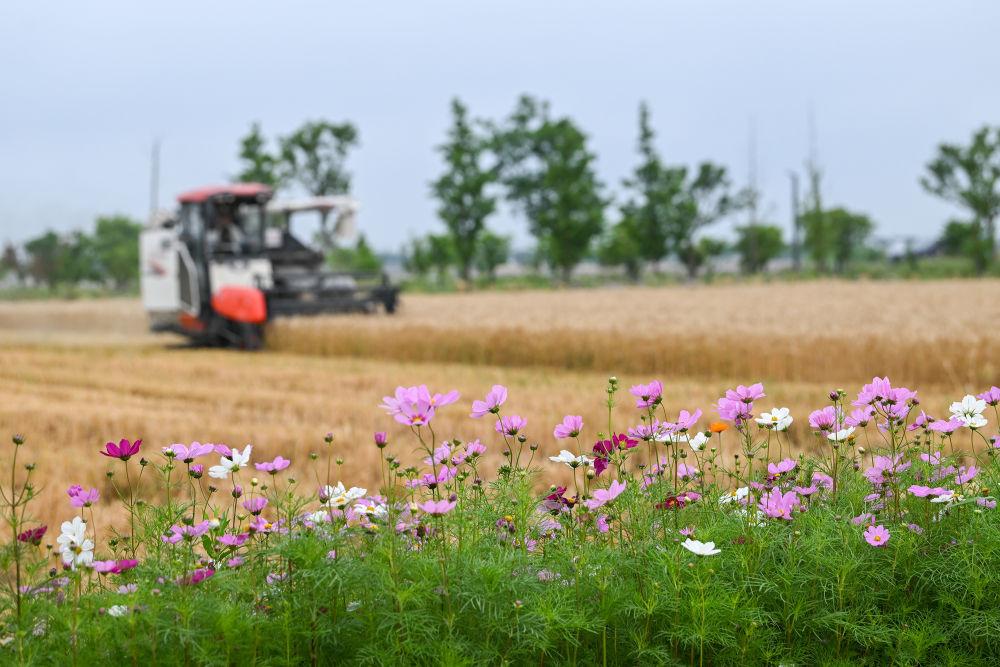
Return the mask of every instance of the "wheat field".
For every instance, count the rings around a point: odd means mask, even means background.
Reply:
[[[70,515],[63,489],[71,482],[98,486],[104,503],[115,497],[104,471],[118,464],[96,454],[108,439],[143,438],[148,452],[174,442],[206,441],[255,446],[255,460],[285,454],[303,485],[317,483],[308,453],[327,454],[324,434],[334,433],[333,455],[345,460],[334,476],[354,485],[375,486],[378,454],[370,440],[373,430],[388,430],[396,454],[415,463],[411,436],[376,407],[399,384],[427,383],[434,391],[459,389],[463,400],[441,411],[434,423],[439,437],[482,438],[490,447],[487,470],[502,460],[491,422],[468,419],[469,404],[498,382],[510,387],[509,410],[528,418],[528,438],[539,443],[538,457],[559,451],[551,429],[566,414],[583,414],[589,436],[606,429],[605,384],[609,373],[617,374],[624,385],[662,378],[668,411],[700,407],[712,418],[711,404],[728,386],[762,379],[769,394],[761,407],[787,406],[798,419],[789,435],[801,447],[814,445],[804,419],[838,385],[851,392],[877,372],[919,389],[924,407],[941,414],[952,399],[998,382],[1000,281],[817,283],[707,287],[603,289],[444,295],[406,295],[398,316],[344,316],[279,321],[271,328],[269,350],[258,354],[183,348],[175,338],[149,336],[140,306],[135,300],[0,303],[0,433],[26,435],[25,457],[37,463],[42,499],[35,511],[47,523]],[[619,428],[634,423],[637,414],[625,396],[614,410]]]

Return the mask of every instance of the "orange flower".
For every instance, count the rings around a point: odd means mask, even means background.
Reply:
[[[713,433],[719,434],[729,429],[729,425],[724,422],[717,421],[710,423],[709,430]]]

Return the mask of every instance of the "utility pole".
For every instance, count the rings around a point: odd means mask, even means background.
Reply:
[[[155,139],[152,146],[151,157],[150,190],[150,216],[155,215],[158,209],[159,181],[160,161],[160,143],[159,139]]]
[[[749,217],[747,229],[749,248],[748,267],[746,267],[750,273],[757,271],[758,266],[759,251],[758,244],[759,240],[756,226],[758,222],[759,191],[757,185],[757,161],[756,128],[755,116],[751,115],[749,119],[748,130],[748,211]]]
[[[799,193],[799,178],[797,173],[793,172],[789,172],[791,184],[791,202],[792,224],[792,252],[793,268],[796,273],[801,273],[801,221],[799,207],[800,198]]]

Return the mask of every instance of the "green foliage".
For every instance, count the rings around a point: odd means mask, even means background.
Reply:
[[[496,269],[508,260],[510,253],[510,238],[496,234],[487,229],[479,235],[475,257],[475,266],[482,276],[490,283],[496,282]]]
[[[622,221],[611,235],[603,257],[609,262],[613,256],[619,259],[613,263],[625,265],[627,273],[634,279],[638,279],[641,266],[636,260],[653,263],[663,260],[671,249],[667,242],[671,239],[672,221],[678,214],[684,192],[683,186],[686,173],[682,167],[668,167],[664,165],[654,144],[655,134],[650,124],[650,114],[647,104],[641,103],[639,111],[639,131],[638,150],[641,160],[632,177],[623,183],[632,195],[621,208]],[[624,255],[624,251],[631,245],[636,254],[635,260]],[[626,235],[633,237],[627,241]]]
[[[595,170],[596,157],[588,148],[586,135],[568,118],[551,118],[547,104],[524,95],[508,119],[506,126],[496,133],[495,144],[500,160],[502,181],[506,187],[508,200],[527,216],[530,231],[538,241],[538,251],[563,282],[568,282],[574,267],[589,253],[591,242],[600,235],[604,225],[604,210],[606,203]]]
[[[738,238],[735,244],[735,248],[740,255],[740,263],[743,271],[751,274],[761,272],[769,262],[779,256],[784,249],[784,245],[781,228],[771,225],[752,224],[744,226],[737,229]]]
[[[142,225],[124,216],[118,215],[97,218],[95,232],[91,235],[78,231],[62,236],[52,231],[48,231],[24,244],[26,260],[20,269],[40,284],[44,284],[50,291],[58,285],[76,285],[82,283],[110,284],[115,290],[122,291],[137,284],[139,270],[138,241]],[[12,253],[10,262],[16,260],[16,253]]]
[[[802,221],[805,232],[803,246],[820,273],[828,271],[831,266],[836,273],[845,274],[850,263],[864,248],[866,242],[874,228],[874,224],[868,216],[838,207],[830,209],[811,209],[802,214]]]
[[[241,171],[237,174],[236,179],[241,182],[252,182],[261,183],[277,189],[282,183],[283,179],[281,159],[267,150],[267,141],[261,132],[261,128],[259,122],[254,122],[248,134],[240,140],[239,158],[241,162]]]
[[[457,99],[452,100],[453,122],[448,134],[448,141],[437,148],[446,164],[446,171],[431,184],[431,191],[439,201],[438,215],[448,228],[460,277],[467,283],[471,276],[471,269],[476,260],[480,235],[485,231],[485,221],[496,209],[496,198],[488,193],[488,189],[497,181],[497,170],[483,165],[490,144],[489,137],[477,132],[469,120],[467,108]]]
[[[345,164],[350,150],[359,144],[358,130],[350,122],[336,123],[325,121],[309,121],[287,136],[280,138],[280,157],[289,181],[297,183],[313,196],[349,193],[351,180]]]
[[[730,183],[725,167],[708,162],[702,162],[694,174],[689,174],[686,167],[679,167],[677,175],[682,184],[682,191],[678,203],[669,219],[668,230],[668,243],[685,266],[689,279],[694,279],[708,257],[706,252],[718,249],[712,245],[704,246],[699,240],[698,234],[703,229],[745,206],[746,194],[742,192],[734,194],[730,192]]]
[[[970,213],[979,241],[967,247],[979,273],[983,273],[995,257],[996,236],[995,231],[996,220],[1000,212],[1000,127],[992,128],[985,126],[973,134],[970,145],[940,144],[937,154],[927,166],[927,174],[921,178],[921,185],[930,193],[964,208]]]
[[[111,280],[117,289],[123,289],[129,285],[137,283],[139,276],[139,236],[143,226],[124,215],[98,217],[93,238],[93,250],[98,274]]]
[[[641,276],[642,245],[639,233],[636,229],[637,222],[634,216],[625,216],[607,230],[598,248],[598,259],[601,264],[607,266],[623,266],[627,276],[632,282],[638,282]]]
[[[343,271],[358,272],[379,272],[382,268],[382,262],[368,244],[363,234],[359,234],[358,239],[354,248],[347,248],[335,247],[330,250],[327,256],[328,263],[332,268]]]

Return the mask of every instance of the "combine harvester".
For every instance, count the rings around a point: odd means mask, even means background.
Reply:
[[[177,214],[154,217],[140,235],[141,288],[143,304],[154,332],[174,332],[187,336],[194,344],[255,349],[262,347],[266,322],[278,316],[355,312],[396,311],[399,291],[384,274],[337,272],[326,267],[324,255],[292,235],[291,220],[301,213],[320,213],[322,244],[353,236],[357,202],[345,196],[311,198],[297,201],[272,201],[273,189],[261,184],[241,183],[201,188],[180,194]],[[326,226],[332,212],[335,222],[330,232]]]

